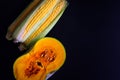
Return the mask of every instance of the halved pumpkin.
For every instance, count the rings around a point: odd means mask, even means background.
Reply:
[[[50,74],[52,72],[56,71],[62,66],[64,62],[66,57],[66,53],[64,48],[62,44],[57,40],[55,38],[45,37],[47,38],[43,38],[39,40],[31,50],[27,53],[18,58],[15,62],[13,66],[14,74],[15,78],[18,80],[45,80],[48,74]]]

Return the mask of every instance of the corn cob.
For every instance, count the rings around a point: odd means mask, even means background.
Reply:
[[[14,42],[18,43],[19,42],[25,45],[25,46],[29,46],[32,42],[32,44],[36,42],[39,39],[47,35],[47,33],[51,30],[62,15],[62,14],[66,8],[67,4],[68,3],[64,0],[47,0],[39,1],[41,0],[37,0],[33,1],[29,7],[28,5],[28,9],[25,10],[18,18],[18,19],[13,22],[9,28],[7,33],[6,38],[9,40],[13,39],[14,41]]]

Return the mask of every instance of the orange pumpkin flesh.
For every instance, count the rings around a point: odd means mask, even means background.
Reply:
[[[14,75],[16,79],[17,80],[45,80],[46,76],[50,73],[54,71],[57,71],[63,64],[65,60],[66,56],[65,50],[62,44],[57,40],[53,38],[47,37],[46,38],[40,39],[31,50],[27,53],[18,58],[15,62],[13,66],[14,74]]]

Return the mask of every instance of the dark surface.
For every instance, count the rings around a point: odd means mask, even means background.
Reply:
[[[56,38],[60,40],[64,45],[66,49],[67,54],[67,58],[65,63],[61,69],[53,76],[48,80],[102,80],[120,80],[120,4],[119,0],[118,1],[112,0],[114,1],[108,0],[110,1],[102,0],[95,0],[97,1],[91,0],[68,0],[69,4],[68,8],[67,9],[64,14],[52,30],[47,36],[55,37]],[[16,45],[10,41],[6,41],[5,37],[8,27],[21,12],[30,2],[29,0],[5,0],[1,1],[0,2],[0,35],[1,33],[0,40],[0,76],[1,80],[14,80],[13,72],[12,70],[13,64],[16,58],[23,54],[23,53],[18,50],[17,45]]]

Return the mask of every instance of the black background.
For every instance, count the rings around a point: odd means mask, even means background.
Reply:
[[[85,0],[68,0],[69,4],[69,5],[63,15],[55,26],[47,36],[54,37],[61,41],[65,47],[66,48],[67,58],[65,63],[61,69],[53,76],[48,80],[102,80],[120,80],[120,2],[115,0]],[[32,0],[4,0],[0,1],[0,76],[1,80],[15,80],[13,74],[13,64],[16,58],[23,54],[12,41],[7,41],[5,38],[8,26],[10,25],[23,10]]]

